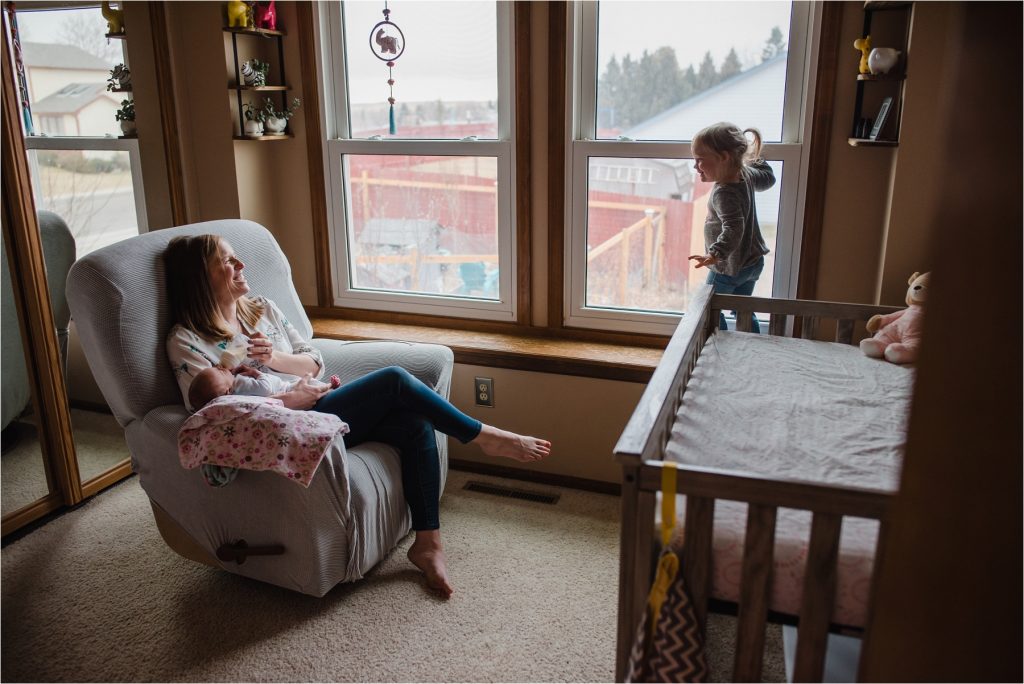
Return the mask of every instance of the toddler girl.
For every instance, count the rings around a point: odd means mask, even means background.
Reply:
[[[716,293],[750,295],[764,266],[764,257],[769,251],[759,228],[753,193],[770,189],[775,183],[774,173],[767,162],[760,158],[762,143],[760,132],[752,128],[741,131],[733,124],[722,122],[703,128],[692,140],[692,149],[696,169],[702,181],[715,183],[708,198],[708,212],[704,228],[706,255],[689,255],[690,260],[697,261],[696,268],[707,267],[709,272],[707,281]],[[760,332],[757,317],[753,316],[753,332]],[[720,329],[727,329],[724,315],[720,315]],[[748,142],[745,134],[750,133],[754,141]]]

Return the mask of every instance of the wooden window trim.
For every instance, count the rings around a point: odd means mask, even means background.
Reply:
[[[509,331],[457,330],[443,324],[433,327],[405,325],[392,323],[356,321],[310,315],[315,338],[347,340],[389,340],[441,344],[454,350],[455,362],[482,366],[644,383],[648,381],[662,354],[663,346],[645,346],[601,341],[575,340],[556,337],[541,328],[534,328],[535,333],[527,334],[521,329]]]
[[[817,284],[824,218],[828,168],[831,144],[831,135],[842,22],[844,4],[825,2],[822,8],[821,28],[809,150],[807,184],[805,194],[804,222],[801,240],[796,299],[816,300]]]

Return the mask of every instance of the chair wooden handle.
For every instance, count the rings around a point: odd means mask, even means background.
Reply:
[[[275,544],[259,546],[249,546],[244,539],[233,543],[227,543],[223,544],[217,549],[216,554],[218,559],[224,562],[234,561],[238,564],[242,564],[248,556],[261,555],[282,555],[285,551],[285,547],[279,544]]]

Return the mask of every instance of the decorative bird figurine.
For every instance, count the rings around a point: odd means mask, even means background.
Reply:
[[[108,25],[108,33],[112,35],[125,34],[124,17],[123,9],[113,9],[108,1],[104,0],[101,4],[101,13]]]

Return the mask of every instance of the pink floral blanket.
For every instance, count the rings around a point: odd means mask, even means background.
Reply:
[[[179,457],[184,468],[193,469],[204,464],[253,470],[271,470],[308,487],[319,465],[335,436],[349,432],[349,426],[334,415],[312,411],[299,411],[286,408],[280,400],[264,397],[226,395],[216,398],[185,421],[178,435]]]

